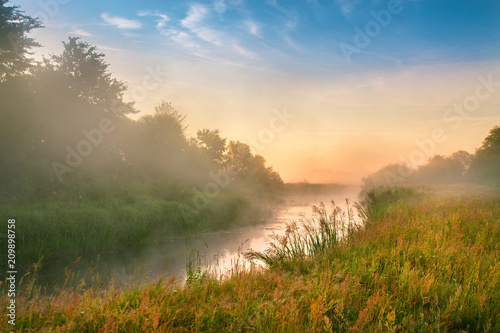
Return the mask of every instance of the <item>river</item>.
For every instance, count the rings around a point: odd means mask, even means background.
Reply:
[[[64,284],[67,275],[70,271],[72,275],[70,285],[76,285],[83,281],[88,285],[97,272],[102,283],[112,278],[118,285],[124,285],[156,280],[161,276],[170,277],[175,276],[181,284],[186,278],[186,269],[188,261],[195,262],[198,266],[207,267],[217,274],[223,274],[237,265],[241,267],[248,267],[249,263],[244,259],[242,253],[251,249],[257,251],[265,251],[268,247],[268,240],[267,236],[273,233],[284,234],[286,223],[312,217],[312,206],[324,202],[329,208],[332,200],[345,211],[345,198],[349,199],[351,203],[358,201],[359,187],[355,186],[349,186],[332,192],[303,195],[288,195],[284,197],[284,203],[278,207],[276,213],[264,223],[252,226],[230,229],[226,231],[202,233],[185,237],[172,238],[159,245],[136,247],[124,250],[103,252],[60,258],[44,266],[38,274],[38,283],[50,290],[57,289]]]

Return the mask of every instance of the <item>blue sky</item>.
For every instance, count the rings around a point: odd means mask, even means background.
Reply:
[[[34,35],[45,46],[36,51],[37,55],[62,52],[61,41],[70,36],[79,36],[105,53],[114,76],[129,83],[130,90],[141,85],[150,68],[161,67],[166,76],[159,86],[136,102],[142,114],[151,113],[161,99],[170,101],[186,115],[192,131],[205,127],[218,128],[229,137],[244,141],[265,129],[276,108],[288,108],[297,118],[259,152],[289,180],[308,178],[314,181],[317,173],[327,177],[345,177],[351,181],[391,161],[399,161],[415,149],[415,140],[423,140],[442,119],[443,112],[454,103],[462,101],[473,92],[480,76],[492,75],[500,81],[500,1],[438,1],[424,0],[402,1],[369,0],[291,1],[267,0],[260,1],[240,0],[188,1],[43,0],[37,1],[19,0],[10,2],[18,5],[30,15],[40,17],[46,26]],[[499,91],[495,91],[466,119],[460,130],[448,130],[449,140],[436,147],[435,153],[447,154],[462,148],[470,151],[479,146],[489,129],[500,122]],[[350,166],[359,164],[359,155],[368,160],[354,172]],[[357,49],[347,58],[341,45]],[[384,20],[381,24],[376,19],[377,14]],[[291,164],[298,166],[292,171],[288,168]]]
[[[380,32],[361,53],[353,56],[353,65],[346,68],[343,63],[344,58],[339,44],[343,42],[352,45],[356,26],[363,31],[367,23],[374,20],[371,11],[379,12],[386,9],[390,1],[333,0],[327,1],[270,1],[220,0],[195,2],[110,0],[104,1],[48,0],[32,1],[13,1],[31,14],[46,13],[38,16],[44,20],[48,30],[62,30],[71,35],[81,35],[84,39],[106,41],[109,47],[126,49],[135,45],[145,51],[156,52],[173,52],[195,57],[214,59],[233,59],[255,65],[289,68],[288,63],[298,71],[308,69],[311,62],[315,63],[315,68],[327,68],[334,73],[371,66],[393,67],[423,63],[442,63],[477,60],[497,60],[500,52],[499,1],[433,1],[427,0],[401,1],[402,12],[392,15],[390,24],[386,27],[381,27]]]

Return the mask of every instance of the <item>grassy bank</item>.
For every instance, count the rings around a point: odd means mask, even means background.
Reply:
[[[449,332],[453,331],[500,332],[500,194],[492,190],[485,193],[481,188],[433,187],[391,191],[381,190],[370,197],[363,210],[370,220],[364,227],[348,231],[347,236],[324,242],[324,246],[314,246],[315,251],[308,250],[287,256],[272,256],[273,252],[268,253],[272,260],[270,269],[255,268],[246,272],[235,272],[224,280],[203,276],[192,280],[181,289],[171,280],[125,290],[116,290],[112,287],[103,288],[69,289],[57,295],[47,296],[35,291],[21,293],[18,297],[17,327],[19,331],[110,332],[185,332],[192,331],[229,332],[248,331],[271,332]],[[347,221],[334,213],[319,211],[316,231],[322,232],[321,217],[326,223]],[[0,326],[6,327],[6,297],[1,304]],[[282,250],[289,244],[284,241],[274,250]],[[291,229],[287,237],[300,237]]]
[[[197,232],[218,230],[259,222],[265,213],[251,195],[244,195],[236,191],[221,191],[215,198],[205,198],[197,205],[195,201],[197,194],[193,188],[181,183],[167,183],[161,184],[134,183],[130,184],[100,184],[96,186],[73,188],[61,188],[43,195],[22,193],[19,200],[12,194],[11,200],[0,205],[0,216],[16,219],[16,237],[18,244],[16,255],[19,263],[26,265],[36,262],[43,257],[45,261],[58,256],[116,249],[160,242],[166,238],[174,236],[183,236]],[[1,246],[6,248],[5,238],[0,240]],[[0,265],[5,272],[6,259]]]

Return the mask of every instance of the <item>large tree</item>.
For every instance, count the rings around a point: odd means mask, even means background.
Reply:
[[[42,69],[47,72],[52,72],[55,76],[55,80],[62,84],[71,92],[79,98],[105,112],[112,112],[118,114],[136,113],[132,103],[127,103],[123,101],[123,95],[128,86],[123,82],[111,77],[111,73],[107,70],[109,65],[104,61],[104,54],[97,52],[96,47],[82,41],[77,37],[69,37],[68,42],[63,42],[64,46],[64,52],[60,55],[52,55],[50,59],[46,59]]]
[[[23,74],[31,65],[32,60],[26,56],[31,54],[29,51],[32,47],[41,46],[32,38],[27,37],[27,33],[36,28],[42,27],[41,23],[35,18],[22,14],[25,12],[18,10],[19,6],[7,6],[8,0],[0,0],[0,82],[5,81],[8,77]]]

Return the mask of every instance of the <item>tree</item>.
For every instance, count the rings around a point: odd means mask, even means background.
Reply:
[[[230,172],[237,172],[241,176],[245,177],[245,176],[249,175],[250,169],[250,163],[253,158],[249,145],[238,141],[231,140],[227,146],[227,150],[225,156],[225,165],[226,169]]]
[[[197,131],[197,138],[203,150],[205,151],[209,158],[218,164],[222,163],[223,155],[225,151],[226,147],[226,139],[220,137],[220,130],[215,130],[204,129]]]
[[[230,141],[225,156],[225,167],[229,173],[236,174],[239,179],[245,181],[247,186],[264,188],[269,191],[272,191],[280,188],[283,183],[283,181],[277,172],[274,171],[272,167],[265,167],[266,160],[261,156],[252,154],[250,147],[246,144],[238,141]]]
[[[96,47],[82,41],[77,37],[69,37],[68,42],[63,42],[64,50],[61,55],[52,55],[50,59],[46,59],[42,71],[54,72],[56,75],[55,80],[59,80],[66,88],[72,92],[79,98],[91,105],[95,106],[105,112],[112,112],[118,114],[137,113],[133,106],[133,102],[125,103],[123,100],[123,93],[127,90],[127,85],[123,82],[111,77],[111,73],[107,70],[109,65],[104,61],[104,54],[96,52]]]
[[[500,153],[500,126],[495,126],[490,130],[489,134],[484,140],[482,146],[478,151],[491,155],[499,155]]]
[[[149,137],[149,144],[160,149],[167,149],[170,154],[172,150],[182,150],[187,143],[186,135],[185,132],[187,128],[184,124],[185,116],[180,113],[168,102],[162,101],[155,109],[155,115],[146,115],[139,119],[139,123],[143,127],[145,135]]]
[[[0,82],[5,81],[8,77],[23,74],[31,66],[32,60],[27,57],[31,48],[41,46],[32,38],[27,37],[27,33],[36,28],[42,27],[41,23],[36,19],[23,14],[25,12],[18,10],[19,6],[7,6],[8,0],[0,0]]]
[[[449,183],[460,183],[465,181],[465,175],[469,167],[472,155],[464,151],[458,151],[449,156],[436,155],[429,159],[428,163],[420,167],[415,175],[415,182],[420,183],[434,183],[438,184]]]
[[[477,150],[474,158],[471,164],[470,171],[473,176],[478,180],[485,182],[500,184],[500,126],[495,126],[490,131],[488,136],[484,140],[481,147]]]
[[[399,186],[404,184],[411,183],[412,178],[415,174],[416,170],[410,166],[404,163],[398,163],[394,164],[389,164],[383,167],[374,173],[370,174],[365,178],[362,179],[362,187],[364,192],[366,192],[373,188],[382,186],[385,187],[390,187]]]
[[[473,155],[465,151],[461,150],[459,150],[451,155],[451,158],[461,165],[463,167],[464,171],[467,171],[470,167],[471,163],[473,159]]]

